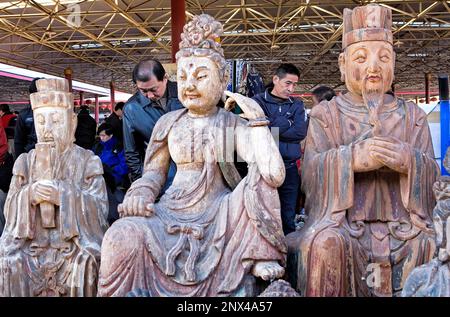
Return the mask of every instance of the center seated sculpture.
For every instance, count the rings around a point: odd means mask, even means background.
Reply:
[[[164,115],[156,124],[146,153],[143,177],[133,183],[119,209],[122,218],[107,231],[102,246],[98,296],[125,296],[130,290],[146,289],[151,296],[256,296],[254,276],[269,280],[283,276],[287,248],[281,227],[280,206],[276,188],[282,184],[285,174],[283,162],[269,129],[262,110],[256,102],[239,94],[229,93],[226,109],[237,103],[242,109],[247,121],[230,112],[218,107],[228,80],[227,66],[218,40],[223,26],[208,15],[199,15],[185,26],[177,58],[178,96],[185,108]],[[164,184],[171,159],[177,164],[177,173],[172,184],[159,201],[155,202]],[[234,150],[249,164],[249,174],[241,181],[232,161]]]

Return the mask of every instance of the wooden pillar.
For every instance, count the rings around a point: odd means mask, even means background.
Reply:
[[[431,74],[429,73],[425,73],[425,102],[426,104],[430,104],[430,86]]]
[[[97,94],[95,96],[95,120],[98,125],[99,122],[99,98]]]
[[[114,83],[112,80],[110,83],[110,92],[111,108],[111,113],[113,112],[115,105],[115,92]]]
[[[80,100],[80,106],[83,105],[84,105],[84,92],[82,91],[79,92]]]
[[[71,68],[72,67],[68,67],[64,70],[64,75],[65,77],[68,81],[69,85],[69,92],[72,92],[72,76],[73,72]]]
[[[185,23],[185,0],[171,0],[171,32],[172,54],[172,63],[176,63],[175,56],[176,53],[179,49],[179,44],[181,40],[181,34],[183,30]]]

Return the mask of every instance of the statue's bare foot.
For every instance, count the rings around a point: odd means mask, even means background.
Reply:
[[[256,262],[253,268],[252,273],[254,276],[259,277],[266,281],[271,280],[278,278],[281,278],[284,274],[285,271],[283,267],[278,264],[278,262],[274,261],[258,261],[260,262]]]

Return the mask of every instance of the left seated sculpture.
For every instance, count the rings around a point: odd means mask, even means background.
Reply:
[[[68,82],[62,79],[41,79],[36,82],[38,91],[30,96],[38,142],[36,148],[19,156],[14,165],[13,176],[5,205],[6,226],[0,240],[0,296],[72,296],[96,296],[101,244],[107,225],[108,202],[101,161],[93,153],[74,144],[74,134],[77,124],[77,119],[73,109],[73,95],[69,93]]]
[[[144,290],[151,296],[257,296],[255,276],[269,281],[283,276],[287,252],[281,225],[280,204],[276,188],[282,184],[285,176],[284,165],[276,144],[267,126],[263,111],[254,100],[231,92],[224,109],[229,109],[234,102],[240,106],[249,122],[218,106],[228,81],[227,65],[218,39],[223,26],[208,15],[195,16],[185,27],[177,58],[178,97],[185,108],[167,114],[160,118],[154,129],[146,153],[143,177],[132,184],[120,208],[122,218],[115,222],[107,232],[103,241],[98,296],[123,296],[136,289]],[[250,165],[248,175],[240,181],[232,161],[234,150]],[[177,172],[172,184],[157,203],[156,199],[164,184],[171,159],[177,164]]]

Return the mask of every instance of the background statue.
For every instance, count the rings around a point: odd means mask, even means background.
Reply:
[[[281,226],[280,205],[276,188],[283,182],[285,174],[284,164],[265,120],[263,111],[255,101],[238,94],[228,93],[227,109],[237,101],[249,122],[217,106],[221,99],[228,80],[227,66],[218,40],[223,26],[208,15],[199,15],[185,26],[177,58],[178,96],[185,108],[165,114],[156,124],[146,154],[143,177],[132,184],[120,208],[123,218],[115,222],[107,232],[102,247],[99,287],[99,296],[124,296],[134,289],[143,289],[151,296],[200,296],[255,295],[255,276],[268,280],[284,275],[286,247]],[[171,158],[177,164],[177,172],[172,184],[158,202],[154,202],[165,181]],[[235,149],[249,164],[249,175],[241,181],[232,161]]]
[[[91,152],[73,144],[75,130],[77,123],[73,108],[73,96],[68,91],[68,84],[66,80],[56,79],[41,79],[37,81],[38,92],[31,94],[31,102],[38,142],[35,150],[20,155],[14,165],[13,176],[5,205],[6,226],[0,240],[0,296],[96,296],[101,242],[107,227],[106,219],[108,211],[106,188],[102,175],[103,171],[100,159]]]
[[[430,214],[434,205],[431,188],[440,170],[434,159],[432,143],[425,113],[414,104],[387,94],[394,77],[395,54],[393,49],[391,27],[391,10],[377,5],[368,5],[344,10],[343,33],[343,52],[339,57],[340,70],[348,92],[329,101],[323,101],[312,109],[302,172],[302,187],[306,194],[306,209],[310,215],[309,222],[303,230],[287,238],[290,251],[298,255],[297,288],[305,296],[390,296],[399,294],[406,278],[413,268],[426,262],[432,257],[435,248]]]
[[[433,212],[433,219],[436,236],[436,246],[438,249],[437,257],[433,258],[430,262],[414,269],[408,277],[402,292],[402,297],[408,297],[412,296],[417,297],[450,297],[450,272],[449,268],[450,262],[450,227],[448,224],[450,213],[450,176],[441,176],[439,180],[434,183],[433,189],[437,202]],[[448,148],[444,164],[445,169],[450,173],[450,148]]]

